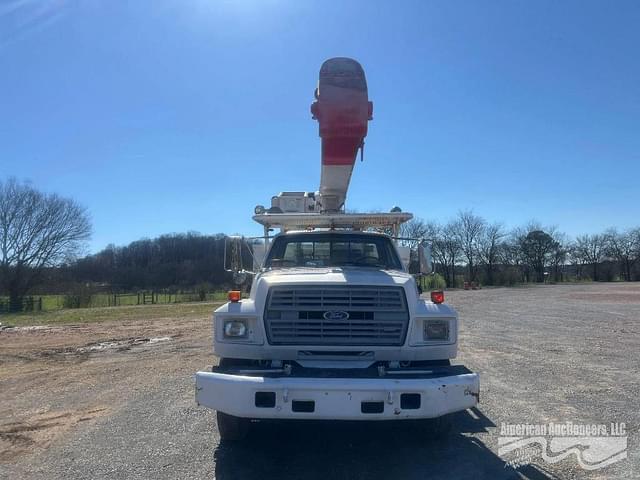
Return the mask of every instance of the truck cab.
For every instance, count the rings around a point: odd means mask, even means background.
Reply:
[[[438,297],[423,299],[415,279],[408,271],[396,241],[390,235],[354,229],[319,228],[302,230],[285,231],[270,241],[260,267],[253,279],[249,298],[231,300],[213,313],[213,348],[220,361],[210,372],[197,372],[196,377],[196,399],[199,404],[217,410],[220,435],[224,440],[238,440],[246,434],[250,420],[269,419],[377,420],[441,419],[430,422],[440,430],[445,426],[444,415],[477,405],[479,395],[479,377],[463,366],[450,364],[457,354],[458,314]],[[350,217],[346,213],[332,217]]]

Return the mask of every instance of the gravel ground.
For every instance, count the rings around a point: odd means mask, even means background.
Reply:
[[[478,409],[454,415],[454,433],[443,443],[404,424],[299,422],[254,425],[250,440],[241,446],[220,445],[213,413],[194,405],[192,373],[211,366],[209,319],[200,315],[187,318],[171,318],[0,332],[0,478],[54,479],[59,478],[199,478],[243,479],[292,478],[410,478],[536,479],[553,478],[640,478],[638,447],[640,354],[640,284],[592,284],[447,292],[448,301],[457,308],[462,318],[459,361],[481,374],[481,402]],[[628,458],[605,468],[589,472],[578,467],[574,454],[553,465],[538,458],[528,465],[513,469],[497,454],[500,424],[564,422],[604,424],[626,422],[628,438]]]

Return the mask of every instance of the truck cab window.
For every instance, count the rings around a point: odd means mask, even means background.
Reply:
[[[393,269],[402,269],[401,264],[391,243],[387,237],[370,235],[338,234],[334,233],[324,234],[312,233],[314,234],[287,235],[274,240],[274,244],[265,263],[265,267],[270,268],[305,267],[313,268],[354,266],[361,267],[371,267]]]

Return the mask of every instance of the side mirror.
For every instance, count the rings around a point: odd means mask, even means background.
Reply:
[[[233,280],[237,285],[241,285],[247,281],[249,275],[255,273],[244,269],[245,254],[248,252],[252,257],[253,255],[244,237],[236,236],[225,237],[224,260],[224,269],[225,271],[233,274]]]
[[[421,242],[418,246],[418,254],[420,274],[428,274],[432,273],[433,269],[431,254],[431,246],[425,242]]]

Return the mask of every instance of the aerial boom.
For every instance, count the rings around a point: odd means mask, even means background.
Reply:
[[[368,92],[364,71],[358,62],[348,58],[340,57],[329,59],[323,63],[320,70],[318,86],[315,93],[316,100],[311,106],[312,116],[319,122],[319,134],[322,140],[321,155],[322,166],[319,193],[317,200],[320,212],[332,213],[340,211],[344,204],[358,150],[364,149],[364,139],[367,133],[368,121],[372,119],[373,105],[368,99]]]
[[[368,128],[368,121],[372,119],[373,105],[369,100],[366,80],[363,68],[356,60],[342,57],[325,60],[320,69],[318,86],[315,92],[316,101],[311,105],[311,113],[318,122],[321,141],[321,177],[319,190],[315,192],[303,191],[283,191],[271,198],[271,208],[256,205],[253,219],[265,227],[265,238],[271,228],[280,228],[283,232],[297,229],[334,228],[364,229],[369,228],[393,231],[397,237],[399,225],[411,219],[411,214],[404,213],[396,207],[390,213],[372,214],[361,214],[345,213],[344,205],[358,151],[362,151]]]

